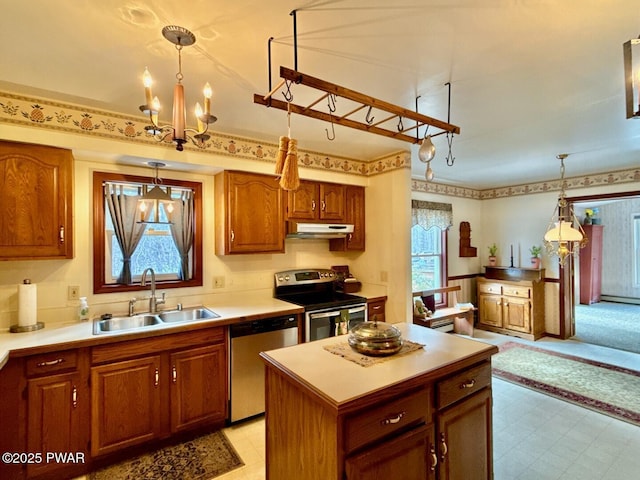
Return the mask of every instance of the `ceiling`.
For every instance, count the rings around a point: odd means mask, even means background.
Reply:
[[[198,37],[195,45],[183,49],[182,67],[188,105],[201,101],[202,86],[209,80],[214,90],[211,112],[219,118],[213,131],[276,143],[287,131],[286,112],[253,103],[253,93],[268,93],[267,39],[273,36],[271,69],[273,86],[279,82],[279,65],[294,68],[292,9],[297,11],[298,71],[411,110],[418,112],[447,122],[448,111],[448,81],[451,85],[450,121],[462,130],[452,141],[453,166],[445,165],[448,148],[445,134],[435,137],[436,156],[432,163],[436,181],[481,189],[559,178],[558,153],[570,153],[565,161],[567,177],[640,167],[640,120],[625,120],[622,43],[640,34],[640,11],[637,0],[410,0],[395,2],[384,0],[303,0],[167,1],[77,0],[65,5],[47,0],[25,2],[3,2],[0,24],[0,42],[3,46],[0,89],[77,103],[136,116],[145,97],[140,77],[147,66],[154,78],[154,92],[166,108],[163,120],[168,122],[177,63],[175,47],[161,36],[162,26],[173,24],[188,28]],[[424,179],[425,165],[418,160],[416,145],[336,125],[334,141],[327,140],[329,123],[292,114],[291,135],[302,149],[368,161],[411,148],[413,176]],[[293,84],[294,103],[310,104],[321,94]],[[338,115],[350,106],[338,99]]]

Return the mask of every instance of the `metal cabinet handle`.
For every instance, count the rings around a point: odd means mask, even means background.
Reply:
[[[234,230],[231,230],[231,243],[233,243],[235,238],[235,235]]]
[[[376,305],[371,308],[374,310],[378,310],[382,308],[382,306],[380,305]]]
[[[172,380],[174,384],[177,383],[177,370],[175,364],[172,368]]]
[[[159,384],[159,369],[157,368],[155,370],[154,381],[154,385],[156,388]]]
[[[460,385],[460,389],[472,388],[474,387],[476,382],[475,379],[472,379]]]
[[[59,240],[60,244],[64,244],[65,236],[64,230],[64,226],[60,226],[59,229]]]
[[[406,415],[406,411],[404,411],[399,413],[394,417],[385,419],[381,422],[383,425],[396,424],[400,422],[402,418]]]
[[[352,233],[349,233],[347,241],[350,242],[352,241],[353,235]]]
[[[315,200],[312,200],[311,205],[311,210],[314,211],[315,211],[316,207],[316,204]]]
[[[324,211],[326,210],[326,204],[325,200],[322,200],[321,205],[321,210]]]
[[[446,454],[447,456],[448,450],[444,433],[441,433],[441,441],[440,439],[441,445],[441,453],[440,457],[442,462],[446,461],[445,460],[445,459]]]
[[[436,468],[438,463],[438,459],[435,451],[435,447],[432,443],[430,446],[429,453],[430,453],[432,462],[430,468],[430,472],[434,472]]]
[[[58,358],[54,360],[41,362],[36,364],[37,367],[44,367],[56,365],[64,362],[64,358]]]
[[[77,408],[78,401],[77,400],[77,387],[74,385],[72,389],[72,404],[73,408]]]

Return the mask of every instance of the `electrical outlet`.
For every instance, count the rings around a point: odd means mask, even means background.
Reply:
[[[223,276],[214,276],[213,282],[214,284],[214,288],[224,288],[225,284],[225,277]]]
[[[79,288],[81,287],[73,285],[75,286],[68,286],[68,300],[78,300],[79,298]]]

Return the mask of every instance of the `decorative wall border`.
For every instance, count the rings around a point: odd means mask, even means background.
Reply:
[[[161,148],[174,148],[170,140],[163,145],[146,133],[144,128],[148,123],[144,117],[129,116],[79,105],[26,96],[0,91],[0,123],[12,124],[61,132],[67,132],[125,142],[134,142]],[[298,163],[300,167],[364,176],[375,175],[400,168],[410,168],[410,152],[404,151],[371,161],[366,161],[330,155],[299,149]],[[183,148],[196,152],[235,157],[251,160],[271,162],[275,164],[278,148],[277,144],[222,134],[210,131],[211,138],[205,142],[203,149],[187,143]]]
[[[483,200],[499,198],[503,198],[549,192],[560,191],[561,184],[558,180],[481,190],[435,183],[422,180],[412,179],[411,190],[415,192],[432,193],[464,198]],[[634,169],[609,172],[588,176],[565,178],[565,190],[629,183],[640,182],[640,168]]]

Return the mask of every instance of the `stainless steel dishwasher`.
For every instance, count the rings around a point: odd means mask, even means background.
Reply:
[[[230,329],[231,347],[230,376],[230,421],[234,422],[260,414],[265,412],[264,381],[264,365],[259,356],[260,352],[298,344],[298,328],[297,319],[295,315],[270,318],[231,325]]]

